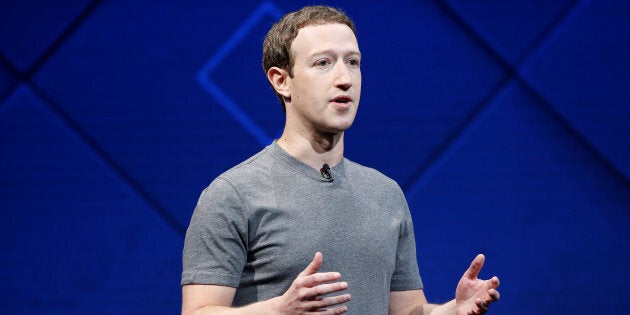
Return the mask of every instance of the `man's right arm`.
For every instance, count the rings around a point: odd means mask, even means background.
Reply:
[[[350,294],[343,294],[334,296],[322,297],[321,296],[346,290],[349,285],[345,282],[339,282],[341,275],[336,272],[317,273],[323,262],[323,256],[318,251],[308,266],[299,274],[290,287],[282,296],[236,308],[231,307],[236,290],[230,287],[214,285],[184,285],[182,289],[182,315],[206,315],[267,314],[309,314],[316,311],[318,315],[325,314],[342,314],[348,311],[346,305],[336,306],[351,300]]]
[[[252,304],[245,307],[237,308],[231,307],[233,299],[236,289],[230,287],[215,285],[184,285],[182,288],[182,315],[226,314],[273,314],[273,301],[269,300]]]

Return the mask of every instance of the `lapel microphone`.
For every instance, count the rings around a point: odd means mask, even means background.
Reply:
[[[330,166],[327,164],[323,164],[322,169],[321,167],[320,172],[323,178],[327,179],[329,182],[333,182],[334,180],[330,171]]]

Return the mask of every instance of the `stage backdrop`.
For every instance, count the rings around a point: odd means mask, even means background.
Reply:
[[[356,21],[363,58],[363,94],[356,124],[346,133],[347,158],[376,168],[399,182],[408,199],[415,222],[418,257],[428,299],[439,303],[452,299],[459,278],[477,252],[488,255],[481,277],[501,276],[502,301],[493,306],[491,314],[620,314],[629,309],[630,220],[630,2],[621,0],[583,1],[471,1],[467,0],[419,1],[349,1],[325,3],[343,8]],[[197,1],[1,0],[0,5],[0,310],[4,314],[177,314],[180,308],[181,253],[185,231],[199,194],[217,175],[263,148],[279,135],[285,117],[260,68],[261,42],[270,25],[283,14],[313,1]]]

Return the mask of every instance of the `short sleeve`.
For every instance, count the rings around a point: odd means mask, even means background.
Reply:
[[[409,208],[403,193],[399,190],[400,205],[402,213],[402,218],[400,222],[398,243],[397,246],[395,267],[390,286],[390,291],[398,291],[420,289],[424,287],[420,275],[416,255],[416,249],[413,222],[410,213]]]
[[[238,287],[242,271],[247,259],[247,224],[246,207],[235,188],[227,181],[219,177],[212,182],[202,193],[195,208],[186,234],[183,252],[183,268],[181,284],[209,284]]]

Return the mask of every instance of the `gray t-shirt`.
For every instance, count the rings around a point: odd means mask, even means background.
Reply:
[[[395,182],[373,169],[365,167],[346,159],[331,169],[332,182],[322,177],[319,171],[294,158],[275,142],[257,154],[221,175],[204,190],[194,211],[186,236],[183,257],[182,284],[213,284],[238,288],[232,305],[240,306],[282,295],[296,277],[309,263],[317,251],[323,252],[323,265],[319,272],[338,271],[349,285],[347,292],[352,294],[352,300],[347,304],[350,314],[388,314],[389,292],[422,288],[415,252],[413,226],[407,204],[401,189]]]

